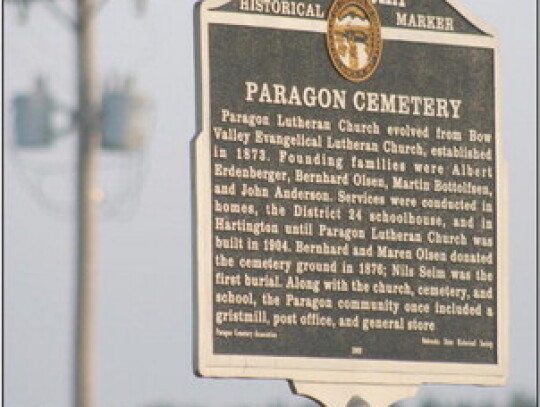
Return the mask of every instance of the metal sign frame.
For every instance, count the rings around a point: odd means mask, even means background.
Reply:
[[[261,378],[330,383],[352,383],[410,385],[425,383],[495,385],[504,385],[508,369],[508,327],[507,216],[506,165],[502,155],[501,130],[501,104],[499,46],[495,31],[480,21],[455,0],[444,0],[470,22],[488,35],[479,35],[421,31],[412,29],[382,28],[382,40],[458,45],[494,49],[495,67],[495,126],[496,154],[498,247],[497,252],[497,322],[498,364],[484,364],[384,361],[294,357],[271,357],[247,355],[218,355],[213,352],[212,261],[212,243],[213,239],[211,189],[210,81],[209,50],[209,25],[216,24],[326,33],[326,21],[235,13],[215,10],[232,0],[207,0],[196,5],[195,16],[196,65],[198,93],[198,134],[193,141],[193,167],[195,199],[193,208],[196,221],[193,227],[195,247],[194,283],[195,313],[194,364],[197,375],[213,377]]]

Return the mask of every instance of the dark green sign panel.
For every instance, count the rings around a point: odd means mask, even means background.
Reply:
[[[389,1],[345,0],[308,2],[241,0],[203,3],[199,11],[200,47],[200,136],[196,139],[197,233],[197,283],[199,330],[198,369],[208,375],[303,378],[313,371],[337,377],[344,372],[408,372],[412,381],[496,383],[504,377],[505,349],[504,193],[497,106],[496,45],[493,34],[447,1]]]

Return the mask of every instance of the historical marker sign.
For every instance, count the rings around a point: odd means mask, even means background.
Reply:
[[[501,384],[504,380],[507,361],[504,199],[497,84],[497,44],[493,33],[451,0],[314,0],[310,1],[260,0],[207,0],[197,7],[199,57],[200,133],[196,139],[196,216],[197,372],[206,376],[282,378],[328,382]]]

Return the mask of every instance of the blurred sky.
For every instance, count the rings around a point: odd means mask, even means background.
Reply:
[[[110,0],[99,15],[99,70],[103,78],[135,76],[137,87],[153,98],[152,131],[145,154],[123,155],[107,153],[103,158],[103,181],[108,188],[106,215],[100,225],[99,294],[99,407],[140,407],[162,402],[208,406],[261,406],[280,401],[292,405],[304,402],[291,394],[284,381],[196,379],[192,374],[191,349],[192,304],[191,289],[191,189],[189,143],[195,128],[192,0],[149,0],[147,13],[137,19],[132,0]],[[67,407],[71,405],[72,333],[74,317],[74,223],[71,216],[74,155],[73,137],[64,137],[49,150],[30,152],[16,150],[12,145],[12,99],[16,93],[29,90],[37,74],[43,75],[55,96],[68,106],[74,106],[75,79],[73,34],[49,15],[43,4],[35,3],[25,24],[20,23],[16,8],[8,3],[5,8],[5,89],[4,93],[5,137],[5,403],[6,407]],[[504,152],[510,167],[511,368],[508,388],[494,389],[459,386],[422,386],[420,398],[435,395],[448,400],[493,400],[502,402],[511,391],[535,392],[536,382],[536,227],[535,128],[536,0],[462,0],[463,4],[483,20],[500,30],[502,45]],[[70,13],[73,1],[57,0]]]

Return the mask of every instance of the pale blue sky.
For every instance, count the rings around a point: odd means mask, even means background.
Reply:
[[[142,407],[158,402],[212,406],[266,405],[279,400],[292,405],[303,400],[292,395],[284,381],[211,380],[194,378],[191,363],[191,191],[189,143],[195,129],[192,0],[150,0],[146,16],[135,18],[131,0],[110,0],[99,17],[99,64],[101,75],[136,75],[138,88],[147,92],[154,100],[153,130],[144,156],[114,158],[110,153],[104,157],[104,178],[113,195],[123,196],[121,189],[126,185],[137,189],[141,171],[143,182],[138,205],[116,205],[116,217],[108,217],[100,224],[99,317],[99,407]],[[54,94],[64,103],[73,105],[75,81],[73,37],[61,26],[39,4],[32,7],[27,24],[19,24],[14,6],[5,6],[5,346],[5,399],[7,407],[70,407],[74,268],[74,225],[69,214],[72,197],[73,140],[67,137],[45,152],[18,152],[11,147],[13,114],[10,105],[14,93],[30,89],[35,75],[44,74]],[[535,389],[536,355],[535,184],[535,0],[462,0],[464,5],[500,32],[502,45],[504,152],[510,167],[511,368],[508,389],[489,389],[461,386],[424,386],[419,396],[436,395],[449,399],[503,399],[509,390],[523,389],[532,393]],[[41,189],[53,200],[46,206]],[[68,11],[71,1],[59,0]]]

